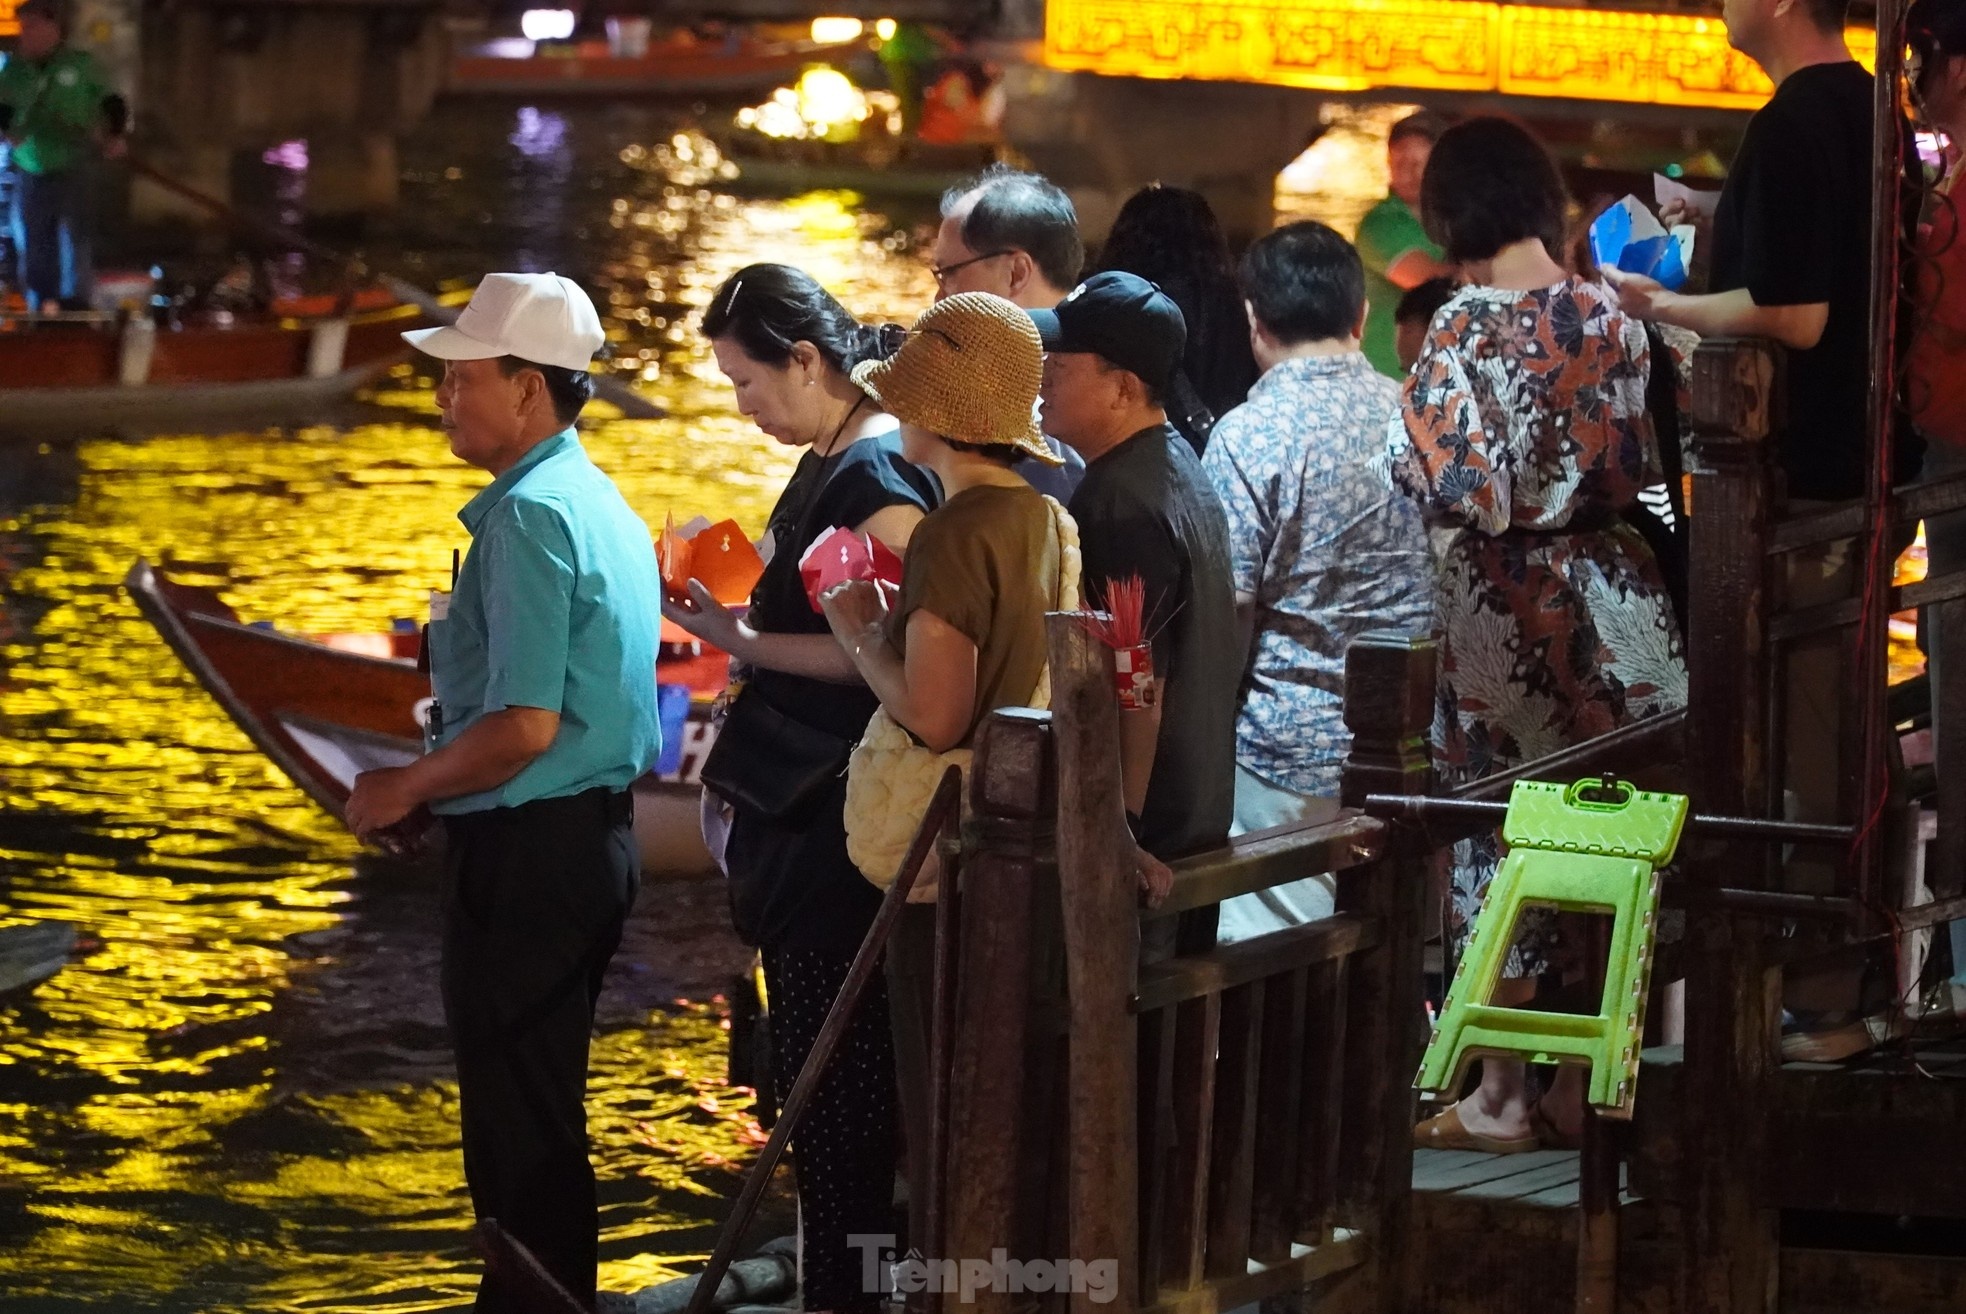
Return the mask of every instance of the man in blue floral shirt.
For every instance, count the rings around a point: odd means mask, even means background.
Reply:
[[[1425,635],[1432,629],[1432,569],[1424,527],[1412,502],[1391,490],[1384,468],[1384,427],[1398,408],[1399,385],[1376,371],[1359,347],[1365,304],[1363,265],[1353,246],[1323,223],[1303,222],[1282,227],[1251,246],[1240,269],[1256,357],[1264,371],[1245,403],[1221,417],[1202,463],[1226,510],[1239,615],[1254,629],[1237,730],[1236,833],[1334,816],[1349,735],[1341,719],[1345,650],[1356,635],[1381,628]],[[1217,938],[1226,943],[1323,917],[1332,911],[1332,879],[1322,876],[1224,902]]]

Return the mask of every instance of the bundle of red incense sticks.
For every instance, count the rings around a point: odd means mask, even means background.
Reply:
[[[1120,580],[1107,580],[1104,589],[1104,611],[1089,613],[1084,621],[1090,633],[1115,652],[1115,684],[1121,710],[1140,710],[1153,707],[1158,693],[1154,677],[1149,621],[1145,611],[1145,587],[1143,578],[1137,574]]]

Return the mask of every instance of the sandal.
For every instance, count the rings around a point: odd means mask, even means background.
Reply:
[[[1582,1144],[1582,1133],[1567,1133],[1560,1128],[1544,1109],[1540,1100],[1531,1106],[1530,1115],[1535,1134],[1540,1144],[1545,1148],[1574,1151],[1580,1149]]]
[[[1421,1123],[1414,1128],[1413,1141],[1415,1148],[1477,1151],[1495,1154],[1510,1154],[1531,1151],[1541,1148],[1542,1142],[1536,1134],[1515,1138],[1498,1138],[1475,1133],[1466,1128],[1458,1112],[1458,1104]]]

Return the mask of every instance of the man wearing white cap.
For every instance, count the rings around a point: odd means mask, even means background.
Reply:
[[[572,281],[549,274],[490,274],[454,326],[404,334],[415,347],[446,362],[437,397],[453,453],[495,477],[458,515],[473,538],[445,608],[434,610],[427,643],[433,690],[425,756],[412,765],[360,775],[346,810],[356,834],[370,839],[426,805],[445,822],[447,870],[442,990],[458,1066],[465,1171],[477,1216],[497,1218],[581,1302],[594,1301],[598,1218],[583,1106],[594,1003],[638,884],[628,788],[660,755],[654,681],[661,586],[649,532],[583,451],[572,424],[593,390],[587,366],[604,338],[593,304]],[[517,1297],[497,1276],[486,1276],[478,1295],[479,1311],[518,1310]]]

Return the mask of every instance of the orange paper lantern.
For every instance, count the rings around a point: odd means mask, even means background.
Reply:
[[[671,515],[656,543],[657,557],[665,589],[672,600],[685,601],[689,596],[687,585],[692,578],[700,582],[717,602],[728,607],[746,606],[765,566],[753,544],[733,519],[678,530]]]

